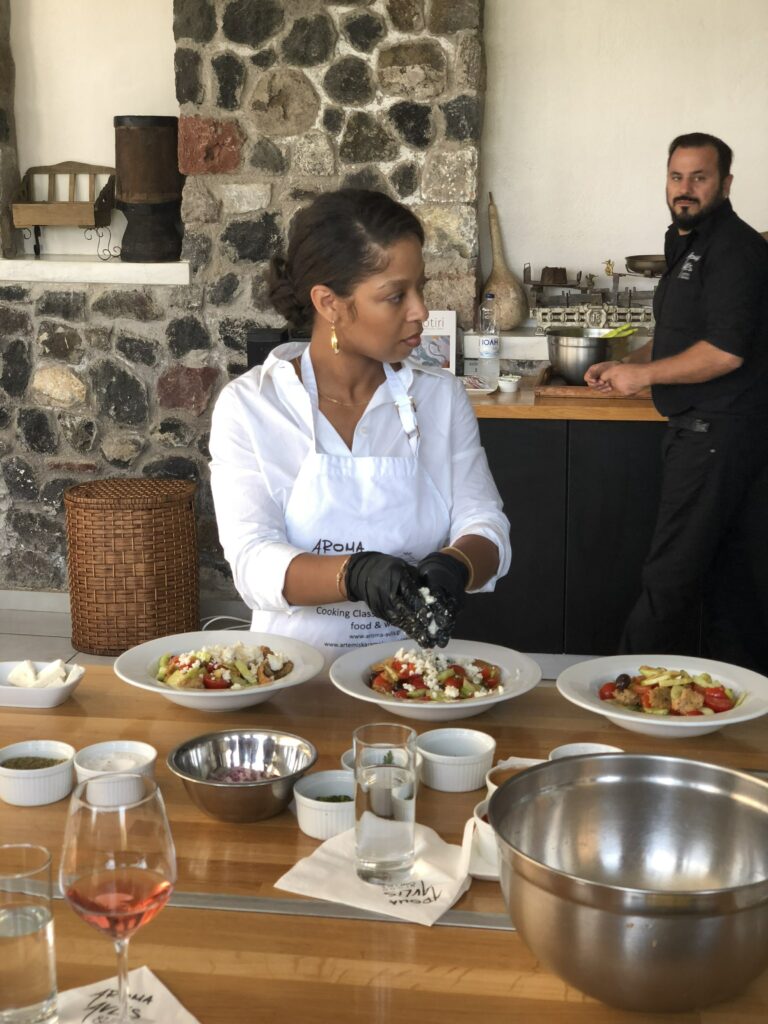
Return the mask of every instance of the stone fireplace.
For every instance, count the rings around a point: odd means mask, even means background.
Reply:
[[[429,307],[457,309],[459,325],[470,327],[476,294],[478,153],[483,95],[482,0],[373,0],[355,3],[294,0],[174,0],[176,90],[179,104],[179,162],[186,179],[182,207],[185,235],[182,257],[191,267],[190,286],[46,285],[4,281],[0,261],[0,589],[64,591],[66,583],[62,493],[69,485],[108,475],[170,476],[197,479],[203,593],[233,597],[230,575],[218,544],[207,478],[209,414],[219,389],[246,369],[246,348],[264,329],[284,326],[266,298],[265,274],[269,258],[281,250],[292,215],[311,195],[346,184],[379,188],[412,206],[425,223]],[[7,205],[18,180],[13,119],[13,65],[9,58],[8,0],[0,0],[0,225],[4,256],[14,255]]]

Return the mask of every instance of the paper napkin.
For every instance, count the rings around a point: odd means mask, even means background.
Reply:
[[[139,1024],[200,1024],[191,1014],[145,965],[129,972],[129,1010],[132,1022]],[[114,1024],[117,1012],[117,976],[58,994],[57,1006],[60,1024]]]
[[[436,832],[426,826],[416,825],[416,860],[408,881],[385,885],[367,883],[358,878],[354,866],[355,830],[351,829],[326,841],[311,855],[301,860],[275,883],[276,888],[311,897],[327,900],[420,924],[430,926],[448,910],[471,884],[469,873],[472,838],[472,821],[465,827],[462,846],[445,843]]]

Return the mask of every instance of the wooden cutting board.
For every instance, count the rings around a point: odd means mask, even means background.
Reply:
[[[553,376],[553,368],[549,366],[543,370],[540,380],[534,387],[535,400],[550,398],[565,399],[594,400],[610,399],[615,400],[651,402],[651,392],[649,388],[645,388],[633,396],[624,396],[611,392],[599,392],[589,388],[585,385],[568,385],[562,378]]]

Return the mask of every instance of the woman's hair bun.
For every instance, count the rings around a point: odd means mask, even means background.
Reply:
[[[307,312],[298,299],[286,260],[281,255],[271,258],[268,277],[268,293],[273,306],[286,320],[290,324],[295,327],[307,326]]]

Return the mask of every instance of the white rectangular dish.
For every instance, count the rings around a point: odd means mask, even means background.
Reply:
[[[23,687],[14,685],[7,682],[8,676],[17,665],[17,661],[0,662],[0,706],[5,707],[34,708],[51,708],[59,705],[68,700],[82,679],[82,674],[72,682],[48,687]],[[32,662],[38,674],[49,662]]]

